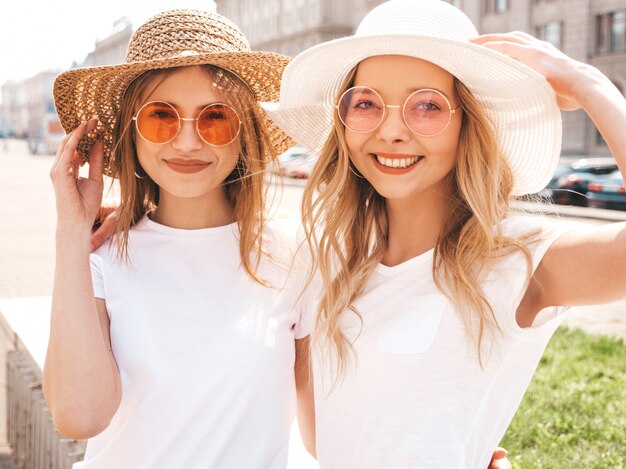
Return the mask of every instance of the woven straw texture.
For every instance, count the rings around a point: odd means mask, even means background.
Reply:
[[[291,58],[276,53],[251,51],[247,40],[238,27],[222,16],[215,13],[191,10],[171,10],[157,15],[150,19],[133,34],[128,46],[125,64],[68,70],[56,78],[53,91],[56,108],[63,128],[68,133],[75,129],[80,123],[93,117],[98,117],[99,121],[97,128],[79,142],[78,150],[84,160],[88,159],[89,150],[98,139],[104,141],[105,163],[105,174],[111,175],[111,160],[113,141],[113,132],[118,116],[122,96],[128,85],[137,77],[148,70],[194,65],[211,64],[231,71],[243,79],[259,101],[278,101],[281,75]],[[269,119],[261,108],[258,113],[263,116],[275,151],[280,154],[295,143]]]
[[[538,192],[548,183],[557,165],[561,147],[562,123],[554,92],[543,76],[526,66],[502,54],[469,42],[477,33],[470,20],[458,9],[445,2],[437,0],[392,0],[377,7],[365,17],[354,36],[335,40],[315,46],[296,57],[284,71],[279,105],[265,102],[263,107],[277,124],[293,138],[314,151],[319,151],[332,130],[334,106],[340,86],[350,70],[367,57],[390,54],[412,56],[431,62],[450,72],[466,85],[481,104],[492,125],[502,150],[511,164],[515,178],[513,194],[520,195]]]

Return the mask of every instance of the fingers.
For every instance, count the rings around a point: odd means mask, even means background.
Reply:
[[[57,173],[59,169],[67,164],[67,160],[69,159],[71,165],[71,160],[78,141],[80,137],[77,138],[77,134],[81,133],[81,138],[84,133],[85,122],[83,122],[75,129],[64,137],[60,144],[54,161],[52,166],[50,174],[52,178]]]
[[[99,247],[108,239],[114,234],[118,219],[118,214],[114,211],[104,219],[99,227],[92,233],[91,238],[91,247],[92,251],[96,250]]]
[[[97,141],[93,146],[90,152],[89,159],[89,179],[102,183],[103,183],[104,157],[104,145],[102,141]]]
[[[115,213],[119,210],[119,200],[104,199],[101,206],[99,209],[98,214],[97,220],[100,225],[103,221],[110,216],[117,218],[119,217],[119,213]]]
[[[488,469],[512,469],[512,466],[510,462],[507,458],[503,458],[501,459],[493,460],[490,465]]]
[[[470,42],[481,45],[505,54],[518,60],[522,55],[527,60],[540,54],[559,55],[558,49],[548,42],[536,38],[524,32],[516,31],[516,32],[500,34],[488,34],[480,36],[470,40]]]
[[[530,65],[532,61],[535,49],[528,45],[521,42],[497,41],[492,41],[488,42],[481,43],[482,46],[498,52],[525,64]]]
[[[494,34],[487,34],[479,36],[470,40],[470,42],[478,44],[483,44],[489,42],[496,42],[505,41],[517,43],[522,44],[529,44],[533,42],[540,42],[538,39],[524,32],[520,31],[514,31],[514,32]]]
[[[72,133],[70,132],[71,133],[65,135],[61,141],[57,150],[56,156],[51,169],[51,172],[55,169],[58,164],[59,160],[61,157],[68,140],[71,137]]]
[[[74,152],[71,158],[70,165],[71,174],[76,178],[78,178],[79,174],[79,169],[82,164],[82,158],[78,152],[79,151],[74,151]]]
[[[501,447],[497,447],[493,454],[492,459],[501,459],[507,456],[508,454],[507,450]]]
[[[508,453],[505,448],[497,447],[492,456],[488,469],[512,469],[512,466],[510,462],[506,457]]]
[[[60,144],[54,161],[51,170],[51,178],[56,174],[72,174],[77,175],[77,171],[72,171],[76,165],[80,166],[80,160],[76,161],[75,153],[78,143],[83,136],[96,128],[98,121],[95,117],[90,120],[83,122],[71,132],[64,137]]]

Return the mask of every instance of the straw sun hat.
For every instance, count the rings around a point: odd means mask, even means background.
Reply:
[[[59,75],[54,82],[54,100],[61,124],[68,133],[77,127],[81,122],[97,116],[99,120],[97,128],[81,140],[78,146],[79,153],[86,159],[93,144],[99,139],[104,141],[105,173],[110,174],[114,127],[117,119],[123,94],[130,83],[142,73],[149,70],[206,64],[212,64],[231,71],[240,77],[253,92],[258,102],[278,100],[281,74],[291,58],[276,53],[251,51],[247,40],[237,26],[217,13],[192,10],[171,10],[159,14],[151,18],[134,33],[129,43],[126,56],[126,64],[69,70]],[[276,152],[280,153],[295,144],[268,119],[261,108],[259,113],[264,116],[271,140]]]
[[[390,0],[374,9],[364,18],[354,35],[320,44],[298,55],[286,68],[283,77],[279,104],[269,103],[263,104],[270,117],[289,135],[313,151],[319,151],[332,130],[335,103],[339,89],[351,69],[367,57],[390,54],[416,57],[433,63],[446,70],[463,82],[481,104],[494,129],[502,151],[508,158],[515,177],[513,195],[536,193],[548,183],[557,165],[561,146],[561,117],[554,93],[544,77],[530,68],[500,53],[468,41],[479,34],[465,13],[445,2],[437,0]]]

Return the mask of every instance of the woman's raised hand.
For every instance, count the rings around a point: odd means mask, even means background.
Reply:
[[[575,110],[585,106],[584,100],[590,83],[597,82],[610,82],[603,74],[590,65],[574,60],[546,41],[542,41],[524,32],[512,32],[503,34],[489,34],[480,36],[472,40],[472,42],[500,52],[532,68],[544,76],[555,91],[559,107],[564,110]]]
[[[90,232],[101,205],[103,190],[103,144],[99,141],[91,149],[89,157],[89,172],[87,178],[79,177],[79,169],[81,165],[81,158],[76,150],[79,140],[88,132],[96,127],[97,119],[92,119],[81,124],[74,130],[64,137],[57,152],[50,174],[55,193],[57,214],[57,227],[72,228],[84,228]]]

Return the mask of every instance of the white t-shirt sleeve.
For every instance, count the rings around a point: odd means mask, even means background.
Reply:
[[[506,308],[502,311],[496,311],[496,316],[501,326],[514,335],[528,333],[544,326],[550,327],[557,327],[552,321],[561,317],[559,316],[569,308],[561,306],[554,306],[545,308],[538,313],[532,325],[525,328],[519,326],[516,320],[516,311],[526,292],[528,268],[525,257],[521,252],[516,252],[502,260],[491,275],[501,276],[497,282],[500,292],[496,294],[497,298],[495,302],[497,306],[498,299],[515,298],[514,302],[508,303],[513,307]],[[537,233],[527,244],[531,256],[532,274],[537,268],[550,247],[564,234],[571,231],[581,224],[577,223],[567,222],[540,216],[515,216],[504,220],[502,224],[503,234],[512,238],[519,239],[528,234]]]
[[[90,255],[90,268],[91,272],[92,282],[94,293],[95,298],[106,299],[105,293],[103,277],[102,270],[103,263],[102,258],[96,251]]]
[[[317,304],[316,298],[320,296],[314,293],[317,289],[315,283],[315,277],[301,294],[297,302],[296,307],[299,317],[298,321],[295,328],[295,335],[296,339],[300,339],[310,335],[314,329],[316,316]]]
[[[310,254],[307,246],[303,245],[296,252],[296,256],[294,264],[297,271],[295,275],[296,279],[295,285],[296,297],[294,308],[294,313],[297,318],[295,326],[295,338],[300,339],[308,336],[312,333],[315,323],[317,302],[321,292],[320,285],[321,281],[317,275],[310,277],[310,272],[312,267]]]

